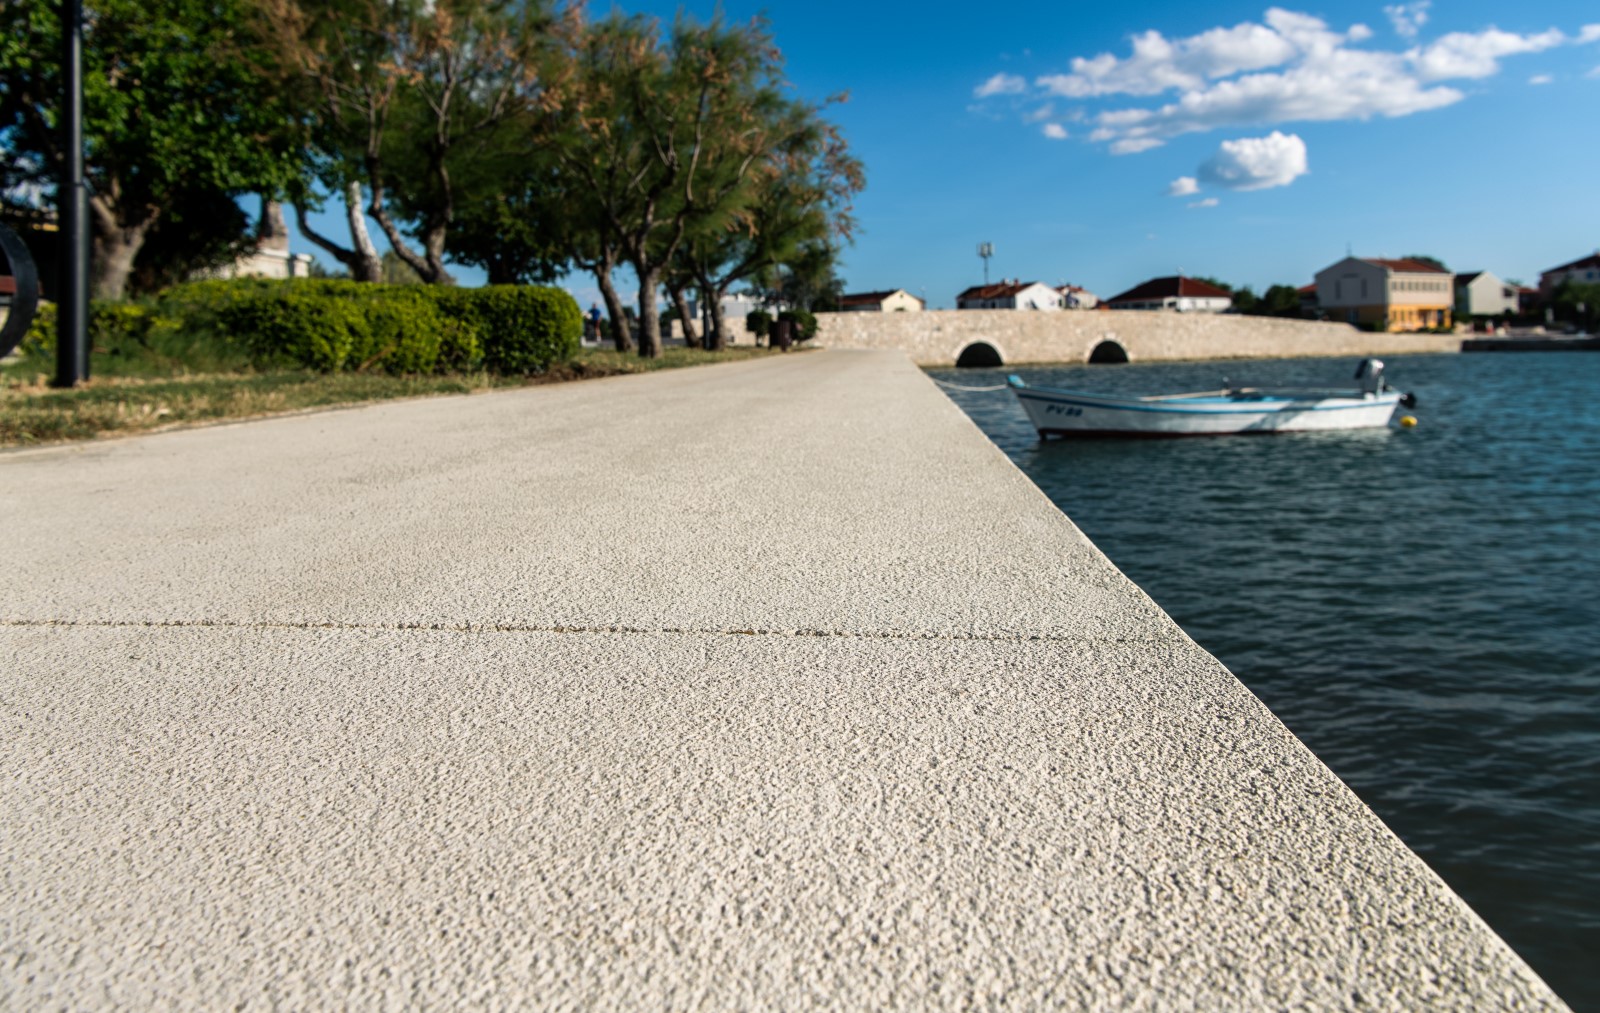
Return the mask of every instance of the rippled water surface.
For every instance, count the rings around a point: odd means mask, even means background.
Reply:
[[[1002,449],[1134,580],[1243,681],[1577,1009],[1600,1010],[1600,980],[1591,963],[1600,952],[1600,353],[1399,356],[1389,359],[1389,380],[1419,397],[1416,429],[1151,441],[1085,440],[1041,442],[1009,392],[947,391]],[[1343,359],[931,371],[940,380],[974,387],[1000,382],[1008,371],[1038,385],[1145,394],[1216,388],[1223,376],[1248,385],[1345,383],[1356,363]]]

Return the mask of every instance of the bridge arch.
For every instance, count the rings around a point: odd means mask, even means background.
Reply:
[[[1130,362],[1130,358],[1125,347],[1117,340],[1107,338],[1098,342],[1091,351],[1087,361],[1092,364],[1122,364]]]
[[[1004,359],[998,347],[989,341],[976,340],[963,347],[955,359],[957,368],[982,367],[996,367],[1004,365]]]

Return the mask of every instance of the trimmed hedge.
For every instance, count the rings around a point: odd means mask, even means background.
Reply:
[[[570,295],[558,289],[528,286],[495,286],[473,289],[440,286],[363,284],[351,281],[311,279],[277,282],[246,279],[235,281],[208,281],[179,286],[163,296],[163,303],[180,302],[191,310],[184,315],[200,326],[208,325],[242,343],[258,365],[303,368],[325,371],[383,369],[392,373],[465,372],[486,368],[501,374],[535,374],[571,358],[578,350],[582,327],[581,311]]]
[[[417,285],[379,285],[327,279],[233,279],[183,283],[149,300],[93,305],[89,330],[92,345],[98,353],[137,355],[153,362],[214,371],[229,367],[310,369],[325,372],[382,370],[397,374],[490,371],[502,374],[534,374],[571,359],[578,351],[582,330],[582,313],[572,297],[559,289],[528,286],[496,286],[474,289]],[[54,306],[45,302],[22,344],[24,354],[43,357],[53,354],[56,333]]]
[[[777,319],[792,322],[795,326],[795,341],[801,341],[808,340],[815,335],[818,324],[817,318],[810,311],[802,309],[781,311]]]
[[[542,372],[553,364],[566,361],[578,352],[583,328],[582,313],[575,300],[563,290],[537,286],[490,286],[474,289],[429,286],[422,289],[448,315],[474,334],[480,348],[484,367],[499,374],[528,374]]]

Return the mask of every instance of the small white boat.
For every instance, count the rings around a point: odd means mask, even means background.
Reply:
[[[1362,361],[1355,377],[1362,383],[1355,389],[1257,388],[1226,387],[1216,391],[1140,397],[1115,396],[1029,386],[1013,374],[1007,382],[1041,436],[1124,436],[1157,437],[1339,430],[1386,427],[1399,405],[1414,406],[1415,397],[1390,388],[1383,378],[1383,363],[1375,358]]]

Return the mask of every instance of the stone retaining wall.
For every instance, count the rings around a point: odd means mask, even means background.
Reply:
[[[819,313],[818,346],[837,348],[904,350],[920,366],[951,366],[969,346],[982,343],[994,348],[1003,364],[1085,362],[1102,342],[1115,342],[1131,361],[1230,359],[1453,352],[1460,349],[1460,338],[1453,334],[1386,334],[1360,331],[1346,324],[1245,316],[1144,311],[1088,311],[1032,312],[1001,310],[946,310],[915,313]]]

